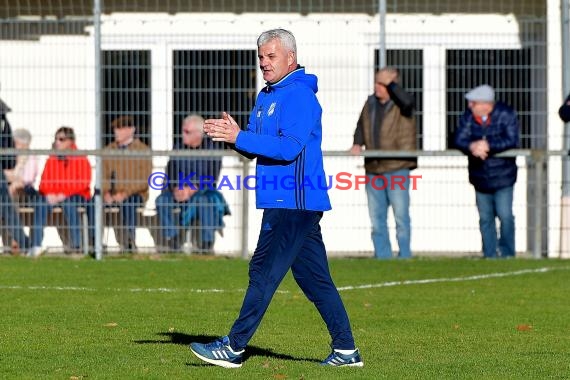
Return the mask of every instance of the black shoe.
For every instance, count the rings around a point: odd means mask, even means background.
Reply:
[[[71,247],[64,252],[69,255],[74,255],[81,254],[83,253],[81,249],[81,247]]]
[[[174,251],[179,251],[182,245],[178,236],[178,235],[171,238],[167,239],[167,247]]]
[[[137,249],[136,245],[134,241],[135,240],[129,239],[127,244],[125,248],[123,249],[128,253],[135,253]]]
[[[208,255],[213,254],[213,248],[214,242],[201,242],[198,246],[199,252],[205,255]]]
[[[169,238],[161,238],[158,243],[156,247],[158,253],[170,253],[180,251],[181,247],[180,239],[176,236]]]

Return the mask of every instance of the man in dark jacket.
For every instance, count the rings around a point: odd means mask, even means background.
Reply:
[[[159,244],[161,250],[170,251],[178,251],[184,242],[187,223],[199,223],[198,233],[195,240],[197,250],[207,253],[212,250],[215,240],[215,232],[224,226],[220,224],[225,212],[225,208],[220,208],[220,213],[207,195],[212,192],[217,192],[219,196],[224,197],[215,189],[221,169],[221,157],[171,157],[167,164],[166,173],[169,179],[168,186],[155,201],[160,225],[160,233],[162,238]],[[204,119],[195,113],[184,119],[182,123],[182,145],[174,148],[177,150],[203,150],[222,149],[223,143],[214,143],[209,137],[205,136],[203,128]],[[176,208],[183,210],[178,214],[173,213]],[[189,215],[193,216],[190,220],[186,220]]]
[[[411,222],[409,212],[410,198],[409,193],[410,171],[417,167],[417,159],[395,158],[365,157],[365,166],[367,180],[365,185],[368,202],[368,208],[372,226],[372,239],[376,258],[385,259],[393,257],[388,231],[388,208],[392,206],[396,225],[396,236],[399,248],[399,258],[408,258],[412,256],[410,245],[411,239]],[[360,154],[363,146],[369,150],[416,150],[416,132],[414,114],[414,98],[399,85],[399,71],[391,66],[380,69],[375,75],[374,94],[369,96],[361,112],[354,135],[352,154]]]
[[[515,225],[512,209],[514,184],[517,178],[516,157],[495,157],[497,153],[518,147],[519,141],[519,122],[515,111],[504,103],[496,102],[493,88],[488,85],[482,85],[471,90],[465,96],[468,102],[468,108],[460,119],[455,135],[455,146],[468,156],[469,181],[474,186],[476,193],[476,202],[480,218],[479,222],[482,239],[484,257],[489,258],[497,257],[497,247],[501,257],[513,257],[515,253]],[[495,223],[495,217],[499,217],[500,225],[500,236],[498,239]]]
[[[15,164],[15,157],[12,155],[8,155],[3,152],[0,155],[0,224],[4,225],[7,231],[2,234],[3,238],[12,237],[18,244],[20,250],[27,250],[30,246],[30,240],[25,234],[16,210],[8,191],[8,183],[3,170],[13,168]],[[11,109],[0,99],[0,149],[14,148],[13,136],[11,128],[6,117],[7,112]],[[3,241],[5,246],[10,246],[10,242]]]
[[[570,93],[559,110],[559,115],[560,117],[565,123],[570,122]]]

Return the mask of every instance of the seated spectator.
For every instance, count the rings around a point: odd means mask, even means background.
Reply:
[[[86,156],[68,156],[61,154],[54,154],[49,157],[44,167],[39,186],[40,195],[37,202],[34,206],[34,220],[32,228],[32,247],[28,256],[38,256],[42,254],[43,229],[47,221],[47,216],[55,206],[61,207],[70,239],[72,252],[79,252],[81,248],[81,226],[78,206],[87,207],[91,196],[90,188],[91,176],[91,166]],[[77,150],[74,130],[70,127],[62,126],[56,131],[53,146],[56,151]]]
[[[560,117],[565,123],[570,122],[570,93],[559,110],[559,115]]]
[[[13,169],[5,169],[4,172],[7,180],[9,184],[8,189],[10,196],[16,201],[19,195],[24,195],[27,193],[31,193],[35,194],[35,189],[33,188],[38,172],[38,165],[36,157],[33,155],[18,154],[16,158],[16,164]],[[25,129],[18,129],[13,131],[14,144],[16,149],[26,150],[30,148],[31,139],[31,135],[29,131]]]
[[[6,178],[8,192],[12,201],[14,202],[14,206],[20,206],[29,202],[29,200],[34,201],[37,195],[37,191],[33,188],[38,172],[38,164],[35,156],[31,155],[18,154],[16,157],[15,166],[10,169],[4,169],[4,174]],[[29,131],[25,129],[18,129],[13,131],[14,148],[19,149],[29,149],[31,139],[31,135]],[[2,239],[6,242],[12,242],[11,246],[13,252],[18,252],[20,247],[17,241],[13,239],[8,230],[9,229],[2,227]]]
[[[8,182],[5,176],[5,170],[9,170],[13,168],[15,164],[15,160],[11,156],[6,154],[2,151],[0,154],[0,224],[7,230],[2,235],[4,244],[13,240],[15,241],[19,249],[26,250],[30,249],[30,241],[24,231],[16,210],[9,195]],[[14,142],[10,126],[6,117],[6,113],[10,111],[9,107],[0,99],[0,148],[14,148]]]
[[[197,226],[197,232],[193,238],[193,247],[202,252],[211,252],[215,241],[215,232],[224,229],[223,216],[229,214],[229,209],[221,193],[215,189],[220,173],[222,157],[193,157],[171,157],[167,165],[166,172],[170,180],[169,185],[156,200],[156,205],[160,228],[160,233],[159,249],[166,251],[178,251],[185,240],[186,230],[189,226]],[[192,114],[184,119],[182,125],[182,145],[175,146],[175,150],[210,150],[223,148],[222,144],[213,142],[209,137],[205,136],[203,128],[204,120],[200,115]],[[181,211],[177,214],[173,212],[177,209]]]
[[[118,219],[112,221],[118,242],[123,251],[136,251],[136,230],[137,208],[142,207],[148,198],[148,179],[152,170],[152,160],[150,156],[146,157],[135,156],[127,157],[108,156],[103,158],[102,193],[105,207],[119,207]],[[106,149],[116,150],[121,149],[128,151],[146,151],[151,149],[135,136],[136,129],[133,117],[129,116],[122,116],[112,121],[111,126],[114,133],[115,141],[107,145]]]

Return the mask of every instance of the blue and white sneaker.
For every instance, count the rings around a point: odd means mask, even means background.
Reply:
[[[363,367],[364,363],[361,359],[358,349],[357,349],[351,354],[343,354],[333,349],[332,353],[323,361],[322,360],[321,365],[326,366],[338,366]]]
[[[206,344],[198,343],[190,343],[190,350],[200,359],[206,362],[226,368],[238,368],[242,366],[242,358],[244,351],[235,352],[230,346],[230,342],[228,336],[227,336]]]

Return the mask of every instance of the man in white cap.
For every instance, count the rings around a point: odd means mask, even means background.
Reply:
[[[459,121],[454,140],[455,146],[468,156],[469,181],[475,187],[480,230],[482,237],[483,253],[485,258],[505,257],[515,257],[515,227],[512,209],[514,184],[517,178],[516,157],[496,157],[497,153],[518,147],[519,141],[519,122],[515,111],[509,106],[501,102],[495,102],[495,93],[492,87],[486,84],[474,88],[465,95],[468,104],[468,108]],[[498,238],[495,223],[496,216],[500,222],[500,234]]]

